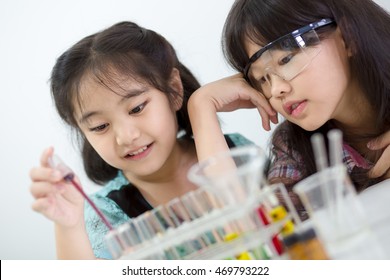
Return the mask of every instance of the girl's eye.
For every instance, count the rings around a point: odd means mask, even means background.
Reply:
[[[103,124],[89,129],[90,131],[95,132],[100,132],[104,130],[104,129],[108,127],[108,124]]]
[[[267,80],[266,80],[265,76],[263,76],[259,78],[258,81],[259,84],[262,85],[265,83],[266,83]]]
[[[290,62],[291,60],[294,56],[294,55],[295,54],[291,53],[289,54],[284,57],[279,61],[279,65],[284,65]]]
[[[146,105],[146,102],[145,102],[141,104],[132,109],[129,113],[130,114],[140,114],[138,113],[142,112]]]

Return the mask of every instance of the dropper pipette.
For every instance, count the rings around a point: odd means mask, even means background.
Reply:
[[[91,206],[99,217],[100,217],[103,222],[108,228],[110,231],[113,230],[113,226],[112,226],[104,215],[97,207],[95,204],[88,196],[84,191],[80,185],[74,180],[74,173],[57,155],[53,155],[53,156],[49,158],[48,162],[51,168],[58,170],[62,175],[64,180],[67,182],[71,183],[81,194],[87,201]]]

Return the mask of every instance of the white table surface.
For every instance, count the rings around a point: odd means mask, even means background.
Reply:
[[[390,178],[365,190],[358,195],[361,201],[363,206],[366,210],[367,215],[369,219],[371,227],[377,237],[379,242],[387,256],[387,259],[390,259]]]

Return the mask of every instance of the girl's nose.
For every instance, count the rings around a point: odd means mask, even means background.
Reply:
[[[140,135],[141,134],[139,128],[135,125],[131,123],[127,122],[125,122],[120,125],[117,125],[115,132],[116,141],[118,145],[129,145],[133,143]]]
[[[276,74],[271,74],[269,76],[271,87],[271,93],[272,97],[277,98],[283,97],[284,96],[288,93],[291,92],[291,86],[289,82],[282,77]]]

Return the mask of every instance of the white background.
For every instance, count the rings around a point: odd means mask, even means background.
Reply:
[[[176,0],[113,0],[109,1],[93,0],[68,0],[64,1],[42,0],[0,0],[0,117],[1,123],[0,168],[0,259],[55,259],[55,248],[52,222],[31,210],[32,197],[29,192],[30,181],[28,175],[30,168],[38,164],[39,158],[43,149],[49,146],[53,146],[66,163],[72,167],[81,178],[84,187],[89,193],[97,189],[85,176],[77,150],[67,127],[61,123],[54,109],[49,90],[49,79],[51,70],[57,57],[78,40],[120,21],[129,20],[156,31],[166,37],[176,49],[180,60],[191,69],[200,82],[204,84],[234,73],[222,57],[220,42],[222,27],[233,0],[198,0],[194,1]],[[265,149],[270,135],[261,128],[260,118],[255,110],[241,110],[236,112],[221,115],[224,132],[239,132]],[[377,0],[378,3],[390,8],[390,0]]]

